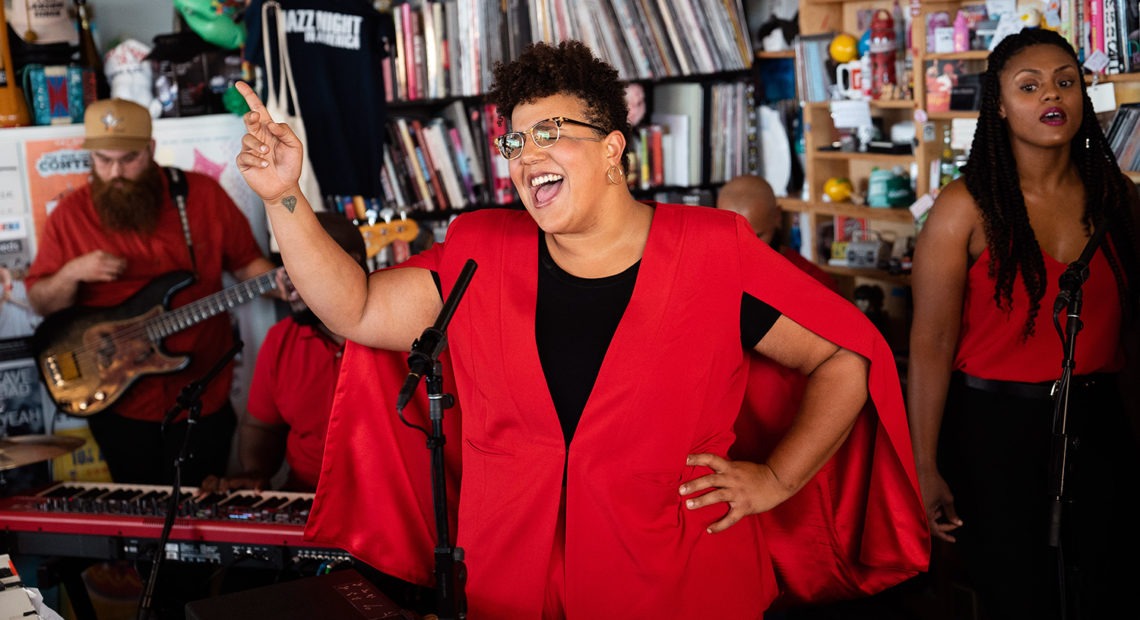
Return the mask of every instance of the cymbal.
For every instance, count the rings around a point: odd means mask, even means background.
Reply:
[[[0,438],[0,471],[45,461],[74,451],[84,444],[84,438],[56,435],[25,435],[20,436]]]

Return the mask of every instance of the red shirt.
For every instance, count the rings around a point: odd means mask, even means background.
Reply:
[[[159,275],[174,271],[194,272],[177,207],[171,201],[164,176],[164,199],[156,231],[148,237],[134,232],[110,232],[105,230],[93,206],[89,184],[66,195],[47,219],[25,284],[30,291],[41,278],[55,274],[70,260],[98,249],[127,259],[126,270],[117,281],[80,284],[75,305],[89,307],[111,307],[120,305]],[[171,297],[172,309],[222,290],[222,272],[234,272],[262,256],[247,219],[216,181],[204,175],[188,172],[187,214],[197,262],[197,280]],[[110,409],[125,417],[159,422],[187,384],[202,377],[233,344],[233,331],[228,313],[222,313],[165,338],[162,347],[172,354],[192,353],[189,367],[176,373],[146,376],[135,382]],[[221,408],[229,398],[232,372],[226,371],[208,385],[202,399],[202,415],[207,415]]]
[[[259,351],[248,398],[248,413],[264,423],[274,425],[288,424],[286,459],[290,469],[290,488],[315,489],[319,476],[330,412],[340,367],[343,348],[314,327],[299,325],[290,316],[272,326],[268,331]]]
[[[1028,309],[1028,296],[1020,273],[1012,286],[1012,311],[999,310],[993,301],[994,282],[989,276],[990,253],[988,247],[969,269],[954,369],[971,375],[988,379],[1027,382],[1043,382],[1057,379],[1062,373],[1063,347],[1052,321],[1052,305],[1059,291],[1058,279],[1067,266],[1044,253],[1046,288],[1035,323],[1035,332],[1026,340],[1021,340]],[[1081,318],[1084,325],[1077,338],[1075,375],[1119,370],[1123,363],[1121,336],[1121,305],[1116,281],[1103,252],[1097,252],[1091,261],[1088,279],[1082,287],[1083,301]],[[1061,318],[1063,328],[1067,319]]]

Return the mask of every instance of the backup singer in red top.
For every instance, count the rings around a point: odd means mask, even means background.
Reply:
[[[1068,618],[1110,618],[1121,605],[1132,605],[1131,593],[1140,574],[1132,520],[1140,509],[1133,487],[1140,473],[1133,431],[1125,417],[1116,375],[1124,366],[1126,344],[1136,348],[1137,281],[1136,190],[1119,169],[1093,111],[1074,49],[1051,30],[1028,29],[1004,39],[991,54],[982,81],[982,106],[965,176],[943,188],[917,240],[912,281],[915,305],[910,351],[909,405],[918,472],[933,535],[957,546],[986,618],[1059,618],[1067,596]],[[1083,303],[1066,431],[1075,442],[1071,450],[1061,548],[1068,575],[1059,582],[1058,553],[1049,543],[1051,453],[1054,405],[1051,395],[1053,381],[1061,376],[1064,351],[1050,313],[1065,266],[1080,257],[1094,226],[1107,226],[1108,236],[1090,262]],[[1136,382],[1127,385],[1136,402]]]

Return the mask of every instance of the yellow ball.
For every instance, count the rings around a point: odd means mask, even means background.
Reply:
[[[853,191],[852,183],[848,179],[841,177],[832,177],[826,181],[823,187],[823,194],[832,202],[842,202],[849,199]]]
[[[829,48],[829,53],[834,60],[839,63],[845,63],[854,60],[857,56],[858,41],[852,35],[845,33],[840,33],[835,36],[830,43]]]

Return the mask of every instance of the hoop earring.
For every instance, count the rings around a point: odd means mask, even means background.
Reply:
[[[611,165],[606,172],[606,177],[609,183],[615,185],[621,184],[624,180],[624,174],[621,169],[616,165]]]

